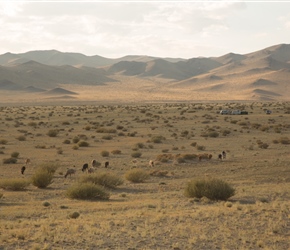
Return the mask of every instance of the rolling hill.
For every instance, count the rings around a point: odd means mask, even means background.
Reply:
[[[191,93],[194,97],[200,93],[208,93],[209,99],[216,95],[222,98],[248,100],[287,100],[290,93],[288,81],[290,74],[290,44],[279,44],[243,55],[231,53],[218,57],[184,59],[180,58],[162,58],[140,55],[130,55],[116,59],[111,59],[98,56],[88,56],[78,53],[65,53],[54,50],[40,51],[32,51],[20,54],[6,53],[0,56],[0,90],[11,91],[24,90],[37,93],[43,90],[57,88],[65,85],[74,86],[114,86],[114,88],[121,86],[124,93],[132,91],[132,87],[137,89],[133,91],[146,91],[151,94],[161,92],[166,96],[166,91],[173,93]],[[131,85],[124,85],[129,81]]]

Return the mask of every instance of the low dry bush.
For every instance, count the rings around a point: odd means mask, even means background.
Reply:
[[[161,136],[153,136],[150,141],[150,142],[155,143],[162,143],[163,141],[164,139],[165,141],[165,137]]]
[[[235,189],[233,188],[227,183],[221,180],[217,179],[204,179],[200,180],[193,180],[189,182],[188,183],[185,189],[185,196],[188,197],[194,197],[199,198],[206,197],[211,200],[226,200],[235,194]]]
[[[187,160],[191,161],[189,160],[193,160],[197,159],[198,155],[194,154],[179,154],[177,158],[177,159],[179,163],[182,158],[185,162]]]
[[[123,179],[116,175],[112,173],[108,173],[105,172],[101,173],[97,173],[89,175],[83,176],[82,177],[80,180],[81,183],[91,183],[99,185],[104,187],[111,188],[115,188],[118,186],[122,185],[124,181],[123,180]]]
[[[59,131],[57,130],[49,130],[47,134],[49,137],[56,137],[58,135]]]
[[[78,146],[81,147],[88,147],[89,145],[89,143],[85,141],[80,141],[79,143],[78,141]]]
[[[290,139],[287,137],[281,137],[279,140],[280,143],[283,144],[290,144]]]
[[[117,150],[113,150],[110,152],[114,155],[120,155],[121,154],[121,150],[115,149]]]
[[[11,157],[12,158],[7,158],[3,159],[3,164],[13,164],[17,163],[17,158]]]
[[[102,157],[107,157],[111,154],[109,153],[111,152],[104,150],[102,151],[100,152],[102,153],[100,153]]]
[[[32,177],[32,181],[31,181],[33,185],[39,188],[45,188],[51,184],[52,184],[53,180],[53,176],[56,171],[59,167],[60,166],[56,163],[46,163],[39,166],[36,171],[33,175]]]
[[[125,174],[125,178],[129,181],[135,183],[141,183],[145,182],[145,180],[149,179],[149,177],[150,175],[145,171],[141,169],[134,169],[130,170]]]
[[[9,142],[8,141],[4,139],[0,139],[0,144],[5,145]]]
[[[12,154],[11,152],[11,157],[14,158],[18,158],[20,153],[18,152],[13,152]]]
[[[91,183],[76,183],[76,184],[68,188],[66,192],[67,197],[71,198],[72,199],[89,200],[93,200],[97,199],[102,200],[108,200],[110,196],[110,194],[101,186]]]
[[[27,180],[20,178],[11,178],[7,179],[1,179],[0,182],[0,188],[8,190],[17,191],[22,191],[26,189],[30,184],[31,183]]]
[[[46,163],[43,163],[43,164],[39,166],[39,170],[49,172],[47,173],[54,174],[59,167],[60,167],[58,163],[50,162]]]
[[[173,160],[174,160],[175,156],[174,158],[174,155],[170,154],[159,154],[161,155],[157,155],[156,160],[157,161],[163,162],[167,162]]]
[[[99,133],[116,133],[117,132],[116,129],[107,128],[101,127],[97,129],[96,132]]]
[[[107,140],[111,140],[114,138],[110,135],[105,135],[101,137],[103,138],[101,139]]]
[[[16,138],[16,139],[20,141],[26,141],[26,137],[22,135],[21,135]]]
[[[142,154],[141,152],[132,152],[131,155],[131,157],[135,158],[139,158],[143,155]]]
[[[42,169],[38,169],[33,175],[31,179],[31,181],[33,185],[39,188],[45,188],[51,184],[52,184],[53,180],[53,174],[46,171]]]
[[[208,133],[208,137],[210,137],[215,138],[219,136],[219,133],[215,131],[210,132]]]

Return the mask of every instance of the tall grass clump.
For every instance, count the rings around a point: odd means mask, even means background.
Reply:
[[[103,172],[101,173],[95,173],[90,175],[82,176],[82,178],[80,180],[81,183],[91,183],[95,184],[108,188],[115,188],[118,186],[122,185],[124,181],[123,180],[123,179],[116,175],[112,173],[109,173]]]
[[[30,184],[31,183],[27,180],[22,178],[10,178],[6,179],[1,179],[0,182],[0,188],[8,190],[17,191],[22,191],[26,189]]]
[[[135,183],[140,183],[145,182],[145,180],[149,179],[150,176],[149,175],[147,172],[141,169],[132,169],[125,173],[125,178],[129,181]]]
[[[94,199],[101,200],[108,200],[110,196],[110,195],[104,188],[104,187],[91,183],[87,182],[89,183],[77,183],[67,189],[66,193],[67,197],[72,198],[70,199],[90,200],[96,200]]]
[[[206,197],[211,200],[226,200],[235,194],[235,189],[233,188],[227,183],[221,180],[213,178],[214,179],[209,179],[193,180],[187,183],[187,185],[185,188],[185,196],[188,197],[194,197],[199,198]]]
[[[40,166],[39,166],[35,173],[33,174],[32,179],[32,184],[37,187],[40,188],[45,188],[51,184],[52,184],[53,180],[53,176],[57,169],[58,169],[59,165],[55,163],[46,163]]]

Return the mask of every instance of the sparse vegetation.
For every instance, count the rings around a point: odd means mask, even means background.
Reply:
[[[80,181],[80,182],[85,183],[89,182],[92,183],[109,188],[115,188],[118,186],[122,185],[124,181],[118,176],[112,173],[100,172],[102,173],[95,173],[87,176],[83,176]]]
[[[58,135],[59,131],[57,130],[49,130],[47,134],[49,137],[56,137]]]
[[[288,187],[289,182],[288,171],[290,127],[288,121],[290,102],[266,103],[256,101],[252,103],[196,103],[182,102],[178,103],[132,104],[97,104],[53,106],[0,106],[1,137],[6,143],[0,144],[1,180],[16,178],[30,182],[38,171],[48,173],[35,179],[49,183],[47,187],[39,188],[32,184],[17,192],[12,191],[7,188],[0,188],[1,206],[0,240],[6,249],[59,249],[64,247],[71,249],[88,249],[130,248],[141,249],[145,246],[149,249],[156,249],[156,242],[162,242],[161,248],[172,249],[214,249],[220,247],[226,249],[238,246],[242,249],[268,248],[273,249],[287,249],[288,245],[286,224],[289,211]],[[228,197],[227,193],[222,187],[222,202],[212,190],[214,198],[185,196],[188,180],[203,181],[212,180],[212,178],[221,179],[235,189],[234,196]],[[248,116],[219,115],[219,110],[233,110],[242,109],[251,110]],[[84,163],[95,171],[91,173],[80,171]],[[46,135],[49,130],[60,131],[54,139]],[[224,149],[227,153],[227,158],[219,160],[218,156]],[[3,164],[3,160],[10,157],[16,164]],[[83,148],[77,144],[82,141],[88,142],[91,146]],[[68,169],[75,169],[75,174],[64,177]],[[272,115],[267,115],[262,111],[271,107]],[[10,156],[13,152],[19,152],[17,159]],[[93,158],[100,164],[92,168]],[[27,137],[23,142],[18,140],[19,135]],[[132,153],[142,153],[141,157],[131,156]],[[210,133],[219,133],[218,137],[211,137]],[[102,139],[107,135],[112,136],[111,140]],[[26,167],[25,173],[21,174],[22,165]],[[24,163],[27,158],[32,159],[29,164]],[[156,137],[161,140],[157,143],[152,141]],[[116,133],[107,133],[111,129],[115,129]],[[49,165],[42,168],[40,162]],[[72,196],[67,195],[73,187]],[[109,166],[105,169],[105,162],[109,162]],[[33,120],[33,126],[26,125]],[[104,133],[96,133],[97,128]],[[82,187],[85,183],[91,187]],[[124,240],[124,231],[128,237]],[[149,164],[152,159],[154,165]]]
[[[221,180],[217,179],[202,179],[200,180],[193,180],[189,182],[188,183],[185,189],[185,196],[188,197],[193,197],[200,198],[205,197],[211,200],[226,200],[233,196],[235,193],[235,189],[233,188],[227,183]]]
[[[7,179],[0,179],[0,188],[7,190],[16,191],[22,191],[26,190],[26,189],[30,184],[30,182],[28,180],[20,178],[11,178]]]
[[[140,183],[145,182],[148,178],[149,180],[150,175],[145,171],[141,169],[131,169],[133,170],[129,170],[125,175],[125,178],[129,181],[135,183]]]
[[[87,183],[79,183],[75,184],[67,189],[66,194],[69,198],[73,199],[88,200],[96,200],[94,199],[101,200],[108,200],[110,196],[110,194],[102,187],[98,185],[89,182]]]

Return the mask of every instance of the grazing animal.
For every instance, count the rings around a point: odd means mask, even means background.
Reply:
[[[71,177],[71,175],[76,173],[76,170],[74,169],[68,169],[64,177],[66,178],[69,174]]]
[[[105,163],[105,167],[106,169],[109,165],[109,161],[106,161]]]
[[[219,160],[222,160],[223,158],[222,154],[219,154],[218,157]]]
[[[154,161],[152,160],[149,161],[149,166],[152,167],[156,166],[154,165]]]
[[[222,158],[225,159],[226,159],[226,152],[224,150],[222,153]]]
[[[83,172],[87,171],[89,167],[88,163],[85,163],[82,168],[82,172]]]
[[[21,174],[23,175],[26,169],[26,167],[24,166],[22,167],[21,168]]]
[[[91,164],[93,168],[94,167],[97,167],[98,166],[98,162],[96,160],[92,160]]]
[[[31,162],[29,158],[28,157],[25,161],[25,163],[26,165],[30,163]]]
[[[212,159],[212,154],[209,154],[208,157],[209,160]]]

